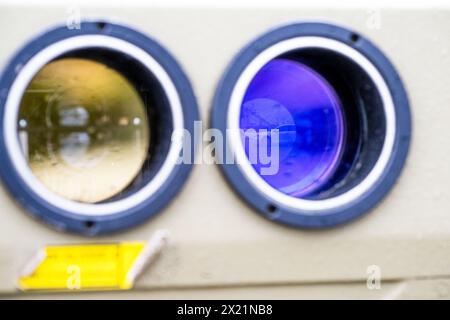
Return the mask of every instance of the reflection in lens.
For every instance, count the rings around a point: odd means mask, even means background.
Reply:
[[[101,63],[86,59],[72,58],[65,58],[51,62],[43,67],[34,77],[26,90],[21,102],[18,121],[19,139],[30,168],[37,178],[49,189],[64,198],[80,202],[93,203],[108,199],[121,192],[136,178],[148,154],[149,140],[149,126],[145,106],[138,93],[129,81],[116,71]]]
[[[246,131],[250,129],[255,130],[260,144],[265,141],[261,139],[261,134],[277,128],[279,135],[279,159],[271,159],[279,161],[278,173],[260,176],[273,187],[286,194],[297,197],[308,195],[317,190],[326,183],[337,168],[343,144],[344,129],[342,109],[339,99],[330,84],[322,77],[312,69],[296,61],[284,59],[275,59],[266,64],[256,75],[252,80],[247,90],[241,107],[240,120],[240,128]],[[259,157],[258,162],[251,164],[260,175],[262,168],[267,167],[267,163],[263,163]],[[249,140],[243,139],[247,156],[251,158]],[[267,149],[272,153],[269,139]]]

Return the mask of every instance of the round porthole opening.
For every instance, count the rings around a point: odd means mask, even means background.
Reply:
[[[410,130],[409,106],[404,89],[394,68],[377,48],[360,35],[355,43],[352,32],[340,27],[325,24],[305,23],[276,29],[253,42],[235,59],[221,83],[216,96],[213,118],[213,126],[240,134],[228,134],[226,151],[235,155],[236,163],[222,165],[225,175],[241,196],[268,218],[299,227],[324,227],[344,222],[362,214],[376,204],[389,190],[402,168],[409,144]],[[277,206],[276,214],[268,209]]]
[[[12,194],[21,194],[18,198],[31,213],[60,228],[90,234],[95,234],[126,228],[140,222],[156,213],[169,202],[182,185],[190,168],[189,164],[177,164],[182,142],[172,140],[172,132],[180,130],[192,130],[194,121],[198,119],[197,107],[189,82],[174,59],[157,43],[134,30],[105,22],[108,27],[99,30],[96,23],[84,23],[81,34],[73,34],[63,28],[58,28],[42,36],[20,51],[2,80],[2,86],[9,88],[9,94],[3,102],[3,137],[6,157],[5,168],[9,166],[12,170],[2,170],[2,177]],[[21,65],[20,70],[12,66],[16,64]]]

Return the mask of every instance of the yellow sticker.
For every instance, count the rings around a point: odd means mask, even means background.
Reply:
[[[113,244],[94,244],[72,245],[50,246],[45,247],[30,264],[28,271],[24,271],[18,282],[20,290],[122,290],[130,289],[133,285],[133,279],[127,276],[144,249],[146,244],[145,242],[124,242]]]

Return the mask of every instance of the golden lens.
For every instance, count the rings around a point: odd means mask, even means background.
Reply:
[[[101,63],[92,60],[77,58],[64,58],[52,62],[43,67],[34,77],[26,90],[21,102],[18,121],[19,138],[24,154],[33,173],[48,189],[67,199],[87,203],[94,203],[108,199],[120,193],[135,179],[141,170],[148,153],[149,143],[149,124],[145,106],[139,94],[130,82],[117,71]]]

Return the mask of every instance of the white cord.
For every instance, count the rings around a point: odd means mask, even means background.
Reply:
[[[141,274],[144,270],[159,254],[162,250],[167,244],[169,239],[169,234],[167,230],[158,230],[152,236],[147,243],[139,256],[136,261],[128,272],[126,276],[126,282],[133,284],[135,281]]]

